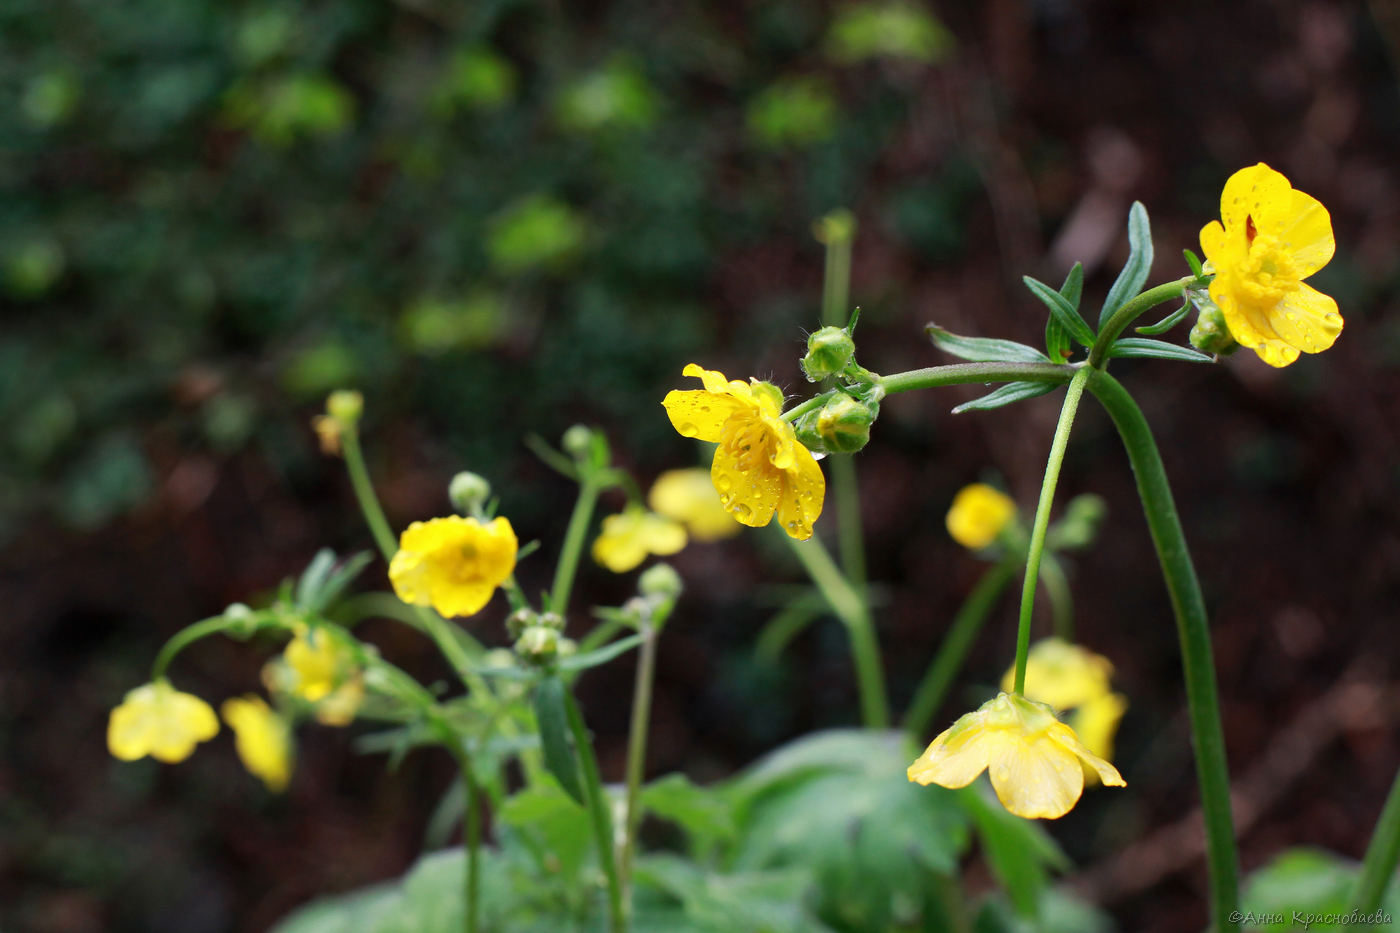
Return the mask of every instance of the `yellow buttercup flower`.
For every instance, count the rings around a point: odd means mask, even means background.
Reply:
[[[269,790],[279,793],[285,789],[290,780],[292,765],[292,751],[290,730],[285,722],[260,696],[250,695],[241,698],[232,698],[225,701],[221,708],[223,718],[234,732],[236,749],[247,770],[264,781]]]
[[[1094,769],[1105,785],[1126,786],[1115,767],[1086,748],[1070,727],[1056,719],[1049,707],[1014,694],[1000,693],[996,698],[958,720],[936,738],[906,772],[909,780],[925,785],[934,783],[951,788],[963,788],[988,769],[995,792],[1008,811],[1024,818],[1058,818],[1071,810],[1083,792],[1084,772],[1080,762]]]
[[[1279,368],[1295,362],[1300,352],[1317,353],[1331,347],[1344,325],[1334,300],[1301,281],[1328,264],[1336,247],[1328,212],[1315,198],[1292,188],[1288,178],[1262,163],[1238,171],[1227,180],[1221,199],[1221,221],[1213,221],[1201,230],[1200,243],[1215,274],[1209,289],[1211,299],[1218,305],[1236,342],[1252,349],[1268,364]]]
[[[1028,652],[1024,695],[1032,700],[1044,703],[1059,711],[1080,707],[1110,693],[1110,679],[1113,669],[1111,662],[1102,656],[1055,636],[1038,641]],[[1004,691],[1011,692],[1014,682],[1014,664],[1004,675],[1001,686]]]
[[[316,705],[315,717],[325,725],[342,726],[352,721],[363,699],[364,690],[362,673],[355,668],[353,653],[330,635],[302,627],[284,649],[282,662],[273,669],[269,678],[277,688]]]
[[[681,435],[717,444],[710,476],[724,508],[740,523],[754,527],[767,525],[775,515],[785,532],[799,541],[809,538],[822,509],[825,487],[823,473],[810,452],[796,438],[791,425],[781,418],[782,395],[775,386],[755,380],[750,383],[727,380],[721,372],[705,370],[693,363],[686,366],[682,374],[702,379],[703,390],[672,390],[662,402],[673,425]]]
[[[980,550],[992,544],[1016,514],[1016,505],[1012,499],[989,485],[974,482],[957,492],[946,518],[948,532],[958,543],[971,550]]]
[[[198,743],[212,738],[219,731],[218,721],[211,707],[203,700],[193,695],[177,691],[164,679],[139,687],[127,693],[123,702],[110,714],[107,738],[110,753],[120,760],[131,761],[149,755],[163,762],[172,763],[182,761],[190,755]]]
[[[674,554],[685,547],[687,540],[685,528],[675,521],[637,506],[631,506],[621,513],[609,516],[603,520],[600,533],[592,546],[592,554],[596,562],[616,573],[624,573],[638,566],[651,554],[662,556]]]
[[[698,467],[666,471],[659,476],[648,493],[648,504],[655,512],[684,524],[690,536],[701,542],[713,541],[733,536],[741,530],[741,526],[722,505],[708,471]]]
[[[485,606],[495,591],[513,572],[518,545],[517,538],[509,521],[501,516],[484,525],[475,518],[450,516],[412,524],[401,536],[400,548],[390,563],[389,576],[399,598],[412,605],[431,606],[445,617],[472,615]]]

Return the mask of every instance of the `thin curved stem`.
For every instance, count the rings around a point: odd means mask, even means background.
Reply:
[[[629,734],[626,779],[625,835],[620,860],[620,871],[626,907],[630,911],[632,866],[641,814],[639,795],[644,774],[652,695],[655,676],[658,633],[650,621],[643,620],[642,627],[643,640],[639,650]]]
[[[1394,878],[1397,863],[1400,859],[1400,774],[1397,774],[1367,849],[1351,903],[1364,913],[1370,913],[1378,908],[1387,888]]]
[[[221,632],[239,623],[221,614],[189,625],[173,635],[164,645],[153,662],[152,673],[152,681],[162,678],[175,657],[188,646],[201,639]]]
[[[568,603],[583,544],[601,488],[593,476],[586,472],[580,482],[579,494],[567,528],[550,594],[550,608],[561,616],[566,615]]]
[[[1108,351],[1124,330],[1142,314],[1159,304],[1182,297],[1186,286],[1196,281],[1196,277],[1192,275],[1148,289],[1123,304],[1100,329],[1088,357],[1088,366],[1101,369],[1106,361]]]
[[[1191,560],[1162,460],[1149,426],[1137,404],[1123,386],[1105,372],[1098,372],[1089,383],[1089,389],[1102,403],[1119,432],[1131,462],[1152,540],[1157,552],[1177,624],[1205,826],[1214,931],[1220,933],[1239,930],[1236,911],[1238,900],[1238,857],[1233,832],[1228,767],[1220,715],[1208,618],[1196,571]]]

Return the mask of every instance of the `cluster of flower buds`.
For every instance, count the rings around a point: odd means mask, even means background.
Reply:
[[[528,607],[514,611],[506,620],[507,631],[514,643],[513,648],[517,656],[525,662],[540,666],[547,665],[559,657],[573,654],[577,647],[573,640],[561,636],[566,623],[563,616],[553,611],[536,612]]]

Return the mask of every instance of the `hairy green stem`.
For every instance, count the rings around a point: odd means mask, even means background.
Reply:
[[[879,384],[888,394],[892,394],[927,388],[963,384],[1026,381],[1048,383],[1068,383],[1080,365],[1073,364],[985,362],[976,362],[936,366],[879,377]]]
[[[1161,566],[1177,624],[1206,833],[1212,916],[1215,933],[1239,930],[1239,921],[1231,916],[1238,906],[1238,859],[1233,832],[1228,768],[1216,683],[1208,617],[1196,572],[1191,560],[1162,460],[1149,426],[1139,407],[1123,386],[1105,372],[1097,372],[1088,387],[1108,412],[1122,439],[1132,466],[1148,526]]]
[[[550,593],[550,608],[562,616],[566,616],[568,603],[582,548],[601,488],[593,476],[586,472],[581,479],[578,497],[567,528]]]
[[[1366,852],[1351,903],[1364,913],[1370,913],[1379,907],[1387,888],[1395,877],[1397,862],[1400,858],[1400,773],[1398,773],[1390,791]]]
[[[639,650],[629,734],[626,773],[626,818],[624,840],[620,860],[620,870],[626,906],[630,913],[631,899],[631,872],[641,814],[639,803],[639,794],[644,774],[652,695],[655,675],[658,634],[650,621],[643,620],[641,632],[643,639]]]
[[[598,765],[587,729],[577,703],[570,692],[565,690],[564,697],[566,712],[580,762],[584,771],[586,801],[592,823],[598,855],[607,883],[611,933],[627,933],[628,919],[624,906],[621,884],[616,861],[612,818],[607,797],[601,782]]]
[[[1001,593],[1012,577],[1018,564],[1011,559],[1003,559],[984,573],[955,615],[935,656],[916,689],[903,721],[903,731],[916,738],[924,734],[963,665],[977,636]]]
[[[1094,371],[1088,368],[1078,369],[1070,382],[1053,439],[1028,547],[1026,569],[1021,598],[1013,691],[1019,694],[1024,694],[1026,668],[1029,649],[1034,599],[1040,575],[1040,568],[1054,495],[1078,406],[1086,384]]]
[[[1197,280],[1194,275],[1148,289],[1123,304],[1100,329],[1088,357],[1088,366],[1103,369],[1109,349],[1125,329],[1142,314],[1159,304],[1182,297],[1187,286]]]

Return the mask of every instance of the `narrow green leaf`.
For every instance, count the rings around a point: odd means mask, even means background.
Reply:
[[[1029,276],[1023,276],[1023,281],[1029,290],[1047,306],[1055,318],[1076,341],[1087,347],[1094,343],[1094,332],[1080,315],[1077,309],[1062,294],[1046,284]]]
[[[533,703],[540,734],[542,751],[546,766],[559,782],[564,791],[578,803],[584,806],[584,797],[579,778],[577,762],[570,735],[565,704],[565,685],[555,677],[544,677],[536,687]]]
[[[1214,361],[1214,357],[1189,348],[1162,341],[1140,338],[1121,338],[1111,347],[1107,355],[1111,358],[1155,358],[1209,363]]]
[[[1052,315],[1047,319],[1045,337],[1047,351],[1051,362],[1060,363],[1067,361],[1072,349],[1069,335],[1059,323],[1056,317]]]
[[[1184,257],[1191,271],[1198,279],[1203,277],[1203,268],[1202,263],[1198,256],[1190,249],[1184,249],[1183,252]]]
[[[1059,386],[1055,383],[1046,383],[1019,381],[1006,384],[980,398],[955,407],[951,412],[955,414],[973,410],[989,410],[1005,406],[1023,400],[1046,394]]]
[[[1081,301],[1084,274],[1082,263],[1076,262],[1067,275],[1065,280],[1060,289],[1060,294],[1078,311]]]
[[[940,349],[954,356],[972,361],[1023,362],[1050,362],[1049,358],[1031,346],[1003,339],[966,337],[954,334],[935,324],[928,324],[925,329],[930,340]]]
[[[1154,325],[1137,327],[1135,331],[1140,334],[1159,335],[1168,331],[1178,323],[1185,318],[1191,306],[1189,299],[1176,311],[1172,313]]]
[[[320,588],[302,607],[308,610],[319,613],[336,601],[373,559],[371,553],[363,551],[353,555],[333,570],[325,580]]]
[[[555,665],[560,671],[576,671],[591,668],[605,663],[632,649],[641,643],[644,636],[636,634],[618,640],[596,650],[561,658]]]
[[[314,556],[298,580],[295,591],[295,605],[307,609],[315,598],[335,564],[336,555],[330,548],[321,548]]]
[[[1110,290],[1101,311],[1099,326],[1102,327],[1123,304],[1140,293],[1150,272],[1154,256],[1154,249],[1151,236],[1150,223],[1146,209],[1141,203],[1135,201],[1129,213],[1128,230],[1130,252],[1126,263]]]

